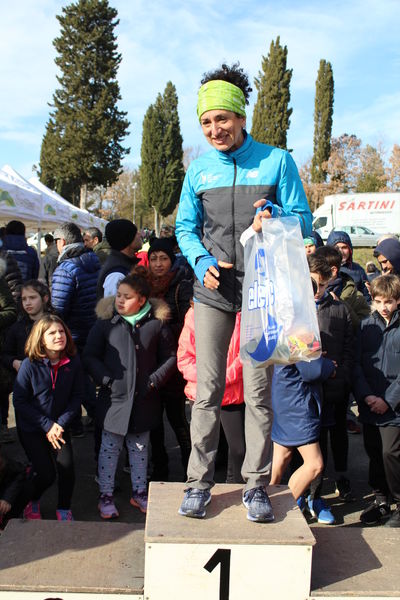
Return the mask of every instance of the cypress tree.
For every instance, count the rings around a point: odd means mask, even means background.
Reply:
[[[255,81],[255,85],[258,91],[258,95],[253,114],[251,134],[257,141],[286,149],[287,145],[287,132],[289,128],[292,109],[288,107],[290,100],[290,85],[292,70],[287,68],[287,47],[280,46],[280,38],[278,35],[276,42],[272,41],[270,47],[268,57],[262,57],[262,69]]]
[[[331,147],[332,123],[334,95],[334,83],[332,67],[330,63],[321,58],[316,84],[314,119],[314,143],[311,173],[312,183],[322,183],[326,181],[327,175],[326,165],[330,155]]]
[[[52,110],[42,144],[40,165],[41,179],[45,184],[53,184],[60,193],[69,188],[68,199],[77,201],[79,193],[81,198],[81,208],[85,205],[87,190],[99,185],[108,185],[115,181],[121,171],[121,160],[130,151],[121,145],[129,125],[125,112],[118,110],[117,103],[121,98],[116,76],[122,57],[117,51],[116,37],[114,30],[118,23],[116,10],[109,6],[108,0],[79,0],[62,9],[62,14],[57,16],[61,29],[60,36],[53,41],[57,54],[55,61],[61,73],[57,78],[60,85],[53,95]]]
[[[160,218],[170,215],[178,203],[184,176],[182,141],[178,112],[178,100],[175,86],[168,81],[163,95],[158,94],[156,102],[148,108],[143,123],[140,176],[141,180],[141,192],[144,203],[153,207],[155,215],[155,230],[159,232]]]

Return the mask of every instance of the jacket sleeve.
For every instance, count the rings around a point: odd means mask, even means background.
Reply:
[[[190,308],[185,318],[185,323],[179,339],[177,355],[177,365],[185,380],[196,383],[197,379],[196,362],[195,336],[194,331],[193,309]]]
[[[75,284],[74,277],[62,267],[59,266],[53,273],[51,296],[52,304],[57,313],[62,319],[66,320],[69,316],[71,304],[75,288]]]
[[[353,326],[350,313],[347,307],[344,303],[341,303],[345,310],[345,314],[343,322],[344,331],[342,359],[336,368],[336,379],[344,382],[347,386],[351,386],[352,377],[354,361],[354,341]]]
[[[358,329],[356,337],[355,350],[355,362],[353,372],[353,390],[357,403],[359,404],[364,401],[365,397],[374,393],[373,392],[364,374],[362,363],[362,352],[363,330],[362,323]]]
[[[286,151],[281,162],[280,177],[277,189],[277,199],[286,216],[296,216],[299,220],[303,236],[308,235],[312,229],[312,216],[299,174],[295,163],[291,155]]]
[[[57,418],[57,423],[64,428],[70,424],[79,414],[81,405],[84,401],[84,376],[81,362],[78,356],[73,357],[74,363],[74,370],[72,374],[73,378],[73,384],[67,409]]]
[[[186,258],[193,270],[196,264],[196,259],[200,257],[209,255],[209,253],[200,241],[204,217],[202,205],[194,190],[191,178],[192,171],[189,167],[185,177],[180,198],[176,221],[176,235],[178,243],[183,254]]]
[[[16,320],[17,314],[17,310],[16,305],[11,292],[4,278],[0,278],[0,331],[2,331]]]
[[[28,421],[33,425],[39,426],[46,434],[55,422],[45,415],[33,405],[32,401],[34,394],[31,382],[32,376],[32,363],[30,363],[29,359],[25,359],[22,363],[17,375],[14,385],[13,394],[13,402],[16,412],[22,414],[24,419]]]
[[[163,387],[163,386],[171,377],[176,371],[176,354],[174,337],[168,325],[163,325],[160,330],[158,344],[157,359],[158,357],[158,367],[150,376],[150,380],[158,390]]]
[[[296,363],[296,367],[300,374],[301,378],[304,382],[323,381],[329,378],[334,371],[335,370],[335,366],[332,360],[331,360],[322,356],[317,359],[309,362],[305,362],[303,361]]]
[[[384,399],[389,405],[396,413],[400,413],[400,373],[395,380],[390,385],[386,390]]]
[[[108,371],[103,361],[103,357],[105,353],[107,341],[104,329],[104,322],[100,321],[97,321],[90,330],[82,355],[82,361],[85,369],[93,379],[97,386],[107,386],[111,381],[113,376],[111,372]]]

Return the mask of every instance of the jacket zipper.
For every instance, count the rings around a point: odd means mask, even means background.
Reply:
[[[236,249],[235,228],[235,217],[234,219],[235,213],[234,209],[235,207],[235,191],[237,172],[237,164],[235,158],[233,158],[234,171],[234,175],[232,187],[232,226],[233,248],[233,264],[235,265],[236,261]],[[235,308],[236,306],[236,285],[235,266],[233,268],[233,302]]]

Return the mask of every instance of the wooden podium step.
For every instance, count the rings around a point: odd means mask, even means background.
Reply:
[[[315,539],[286,486],[270,486],[269,491],[276,521],[268,524],[252,523],[246,519],[246,510],[242,504],[242,485],[218,484],[212,489],[212,499],[205,519],[198,520],[180,516],[177,512],[183,497],[185,484],[154,482],[150,485],[149,505],[145,533],[146,556],[144,598],[150,600],[164,600],[169,597],[178,600],[203,600],[207,598],[218,598],[222,600],[242,600],[246,598],[272,598],[276,600],[304,600],[309,596],[311,572],[312,550]]]
[[[43,599],[56,597],[65,600],[73,600],[81,598],[84,593],[86,598],[105,598],[111,600],[122,597],[138,599],[142,598],[143,588],[144,557],[143,526],[136,524],[81,522],[63,523],[52,520],[28,521],[21,520],[11,520],[0,539],[0,599]]]

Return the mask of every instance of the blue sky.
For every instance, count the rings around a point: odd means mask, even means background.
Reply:
[[[196,117],[196,95],[202,73],[216,67],[223,61],[230,63],[238,60],[253,81],[261,66],[262,55],[268,55],[269,43],[279,35],[282,44],[288,46],[288,67],[293,69],[290,105],[293,109],[287,145],[294,149],[294,158],[300,166],[312,153],[315,82],[320,59],[324,58],[332,63],[335,82],[335,97],[333,134],[352,133],[374,146],[381,142],[389,154],[394,143],[400,143],[400,43],[399,39],[400,5],[399,0],[321,1],[269,0],[204,0],[194,3],[181,0],[109,0],[118,11],[120,23],[116,30],[119,48],[123,58],[118,77],[122,96],[120,108],[127,111],[131,126],[126,145],[132,147],[125,164],[130,167],[139,165],[142,121],[148,107],[170,79],[177,87],[181,127],[185,146],[206,148]],[[39,162],[41,140],[49,113],[48,104],[57,85],[52,40],[60,33],[56,16],[67,2],[56,0],[20,0],[11,4],[8,0],[0,0],[1,15],[0,30],[0,166],[9,163],[26,178],[32,176],[32,165]],[[249,116],[256,97],[254,85]]]

